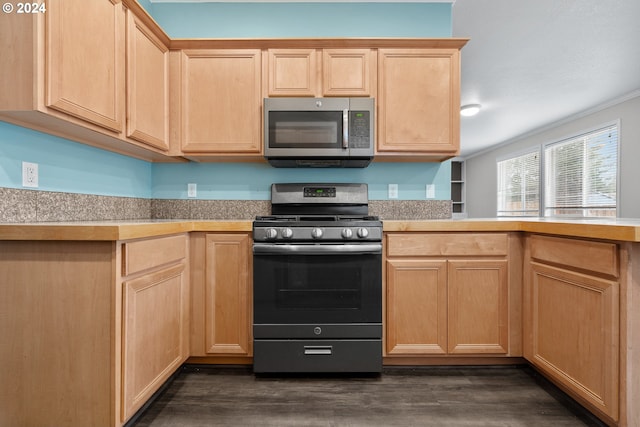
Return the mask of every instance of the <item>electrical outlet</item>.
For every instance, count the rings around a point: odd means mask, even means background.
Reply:
[[[188,183],[187,192],[187,197],[192,198],[196,198],[197,196],[197,184],[195,183]]]
[[[388,184],[388,198],[391,199],[397,199],[398,197],[398,184]]]
[[[431,199],[435,198],[435,184],[426,184],[426,197],[427,199]]]
[[[22,183],[23,187],[27,187],[36,188],[39,186],[38,171],[38,163],[22,162]]]

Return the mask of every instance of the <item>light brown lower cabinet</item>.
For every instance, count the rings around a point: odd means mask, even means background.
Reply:
[[[589,241],[533,235],[528,238],[529,255],[527,259],[524,306],[525,356],[529,361],[589,408],[613,421],[617,421],[619,416],[620,301],[619,292],[618,252],[616,243]]]
[[[0,426],[122,426],[185,360],[208,363],[252,363],[251,316],[251,236],[249,232],[196,232],[124,241],[0,241]],[[396,232],[384,234],[384,355],[386,364],[427,364],[437,356],[466,360],[524,358],[609,425],[639,426],[640,412],[636,403],[639,380],[635,348],[640,339],[640,316],[635,308],[640,272],[640,245],[533,234],[489,232]]]
[[[123,306],[122,341],[123,345],[122,374],[122,420],[129,419],[182,364],[188,356],[189,306],[189,295],[187,259],[188,243],[186,234],[156,239],[150,239],[126,243],[124,247],[124,271],[130,271],[137,267],[143,269],[139,272],[132,272],[123,281]]]
[[[508,347],[509,321],[509,303],[508,260],[461,259],[448,261],[448,354],[506,354],[510,351]]]
[[[222,363],[251,363],[252,351],[252,297],[251,287],[252,281],[251,238],[249,233],[192,233],[192,251],[194,258],[192,266],[192,321],[191,354],[194,358],[201,357],[203,362]]]
[[[446,260],[431,260],[387,259],[386,264],[386,304],[385,347],[387,355],[406,355],[447,354],[447,293]]]
[[[514,247],[515,255],[519,254],[517,239],[511,243],[509,234],[484,233],[399,233],[386,235],[385,288],[385,356],[481,355],[502,356],[520,356],[519,280],[510,280],[510,274],[519,274],[520,270],[516,266],[510,273],[509,264],[509,246]]]
[[[0,426],[41,426],[74,427],[78,426],[121,427],[136,411],[186,359],[188,347],[188,235],[179,235],[129,241],[0,241],[0,337]]]

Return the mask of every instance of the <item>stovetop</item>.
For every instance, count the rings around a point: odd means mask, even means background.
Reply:
[[[379,221],[379,217],[366,215],[270,215],[268,216],[257,216],[255,220],[259,222],[288,223],[298,223],[307,224],[310,222],[338,222],[367,221]]]
[[[257,216],[253,224],[253,242],[285,243],[293,241],[302,243],[343,242],[362,242],[382,241],[382,223],[377,216],[368,215],[368,192],[366,184],[301,184],[290,183],[286,184],[273,184],[271,198],[272,207],[270,216]]]

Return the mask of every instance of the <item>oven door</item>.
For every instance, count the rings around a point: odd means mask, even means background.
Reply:
[[[254,243],[254,283],[253,287],[254,309],[254,324],[334,324],[357,323],[381,323],[382,315],[382,245],[378,242],[357,244],[271,244]]]

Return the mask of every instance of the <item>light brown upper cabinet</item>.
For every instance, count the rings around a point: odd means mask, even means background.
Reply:
[[[460,52],[467,39],[408,39],[378,38],[290,39],[169,39],[136,0],[58,0],[56,7],[39,14],[0,14],[0,49],[3,53],[0,69],[4,77],[0,81],[0,120],[5,121],[126,155],[152,161],[184,161],[184,157],[194,160],[221,161],[262,161],[262,98],[283,96],[324,97],[371,97],[376,99],[376,159],[396,161],[439,161],[455,156],[459,152]]]
[[[386,160],[443,160],[459,154],[460,64],[460,49],[446,48],[412,49],[392,48],[394,49],[380,49],[378,53],[378,91],[377,98],[378,112],[377,119],[378,127],[376,155]]]
[[[305,96],[312,97],[317,95],[317,89],[319,78],[319,73],[316,49],[268,49],[268,96]]]
[[[171,104],[181,106],[174,125],[179,132],[174,133],[179,139],[181,150],[185,156],[194,157],[211,155],[228,156],[258,155],[262,152],[261,113],[262,96],[261,87],[261,51],[257,49],[193,49],[177,52],[172,66],[180,70],[172,75],[179,89],[179,98]]]
[[[375,81],[375,52],[371,49],[268,49],[267,66],[268,96],[306,96],[311,97],[334,96],[372,96],[371,88]]]
[[[3,71],[0,83],[0,110],[13,118],[31,121],[36,114],[31,114],[34,110],[57,117],[73,117],[117,134],[123,130],[125,59],[124,55],[125,13],[122,5],[110,0],[85,1],[59,0],[44,13],[28,15],[18,14],[0,14],[0,39],[3,54],[2,67]],[[45,126],[53,122],[43,117],[38,125]],[[64,115],[56,115],[57,111]]]
[[[127,137],[163,150],[169,150],[169,50],[158,38],[131,10],[127,12],[127,123]]]
[[[145,160],[176,161],[167,157],[166,135],[168,131],[161,122],[163,117],[154,110],[168,107],[166,102],[158,106],[156,100],[164,95],[156,93],[164,71],[166,79],[166,67],[158,66],[158,59],[145,50],[139,33],[144,23],[146,43],[153,39],[155,49],[165,53],[169,40],[136,2],[109,0],[58,0],[53,7],[47,7],[46,13],[30,14],[0,14],[0,48],[2,52],[0,88],[0,119],[9,122],[72,140]],[[127,26],[127,13],[135,12],[135,27]],[[126,62],[129,61],[129,88],[126,83]],[[129,35],[129,55],[127,58],[127,31]],[[130,49],[135,42],[135,53]]]
[[[104,0],[85,2],[80,6],[76,0],[60,0],[46,11],[46,28],[49,47],[46,52],[46,102],[46,106],[77,117],[116,132],[122,131],[123,126],[121,113],[124,103],[124,58],[122,38],[124,34],[124,13],[122,7],[114,1]]]
[[[323,96],[373,96],[374,92],[371,91],[372,84],[375,87],[375,53],[370,49],[323,49]]]

